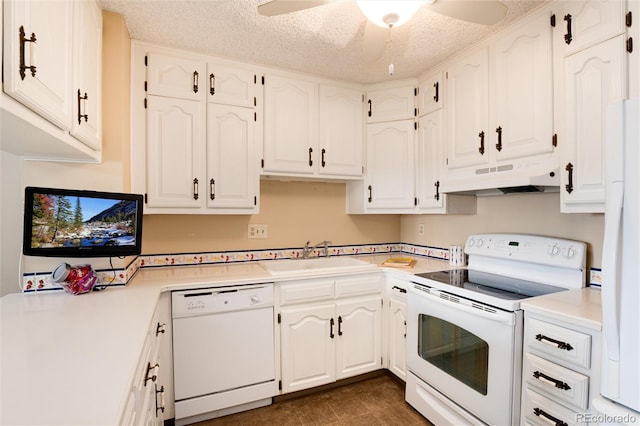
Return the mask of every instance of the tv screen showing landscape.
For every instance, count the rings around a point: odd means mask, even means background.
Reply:
[[[72,257],[121,256],[140,254],[141,241],[142,195],[61,189],[27,187],[25,191],[25,214],[23,251],[25,255]]]

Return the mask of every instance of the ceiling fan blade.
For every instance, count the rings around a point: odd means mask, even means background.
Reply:
[[[386,45],[388,33],[389,30],[381,27],[368,20],[367,19],[364,33],[363,48],[363,58],[366,63],[371,63],[376,61],[383,56]]]
[[[258,13],[264,16],[275,16],[295,12],[320,6],[334,2],[335,0],[272,0],[258,6]]]
[[[431,4],[423,5],[431,11],[457,19],[483,25],[493,25],[499,22],[506,14],[508,7],[497,0],[437,0]]]

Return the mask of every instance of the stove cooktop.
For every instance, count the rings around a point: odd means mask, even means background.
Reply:
[[[417,274],[415,275],[430,281],[422,284],[430,285],[442,291],[446,291],[464,297],[492,305],[503,309],[512,310],[518,309],[520,301],[528,298],[568,290],[563,288],[520,279],[467,269],[454,269]]]

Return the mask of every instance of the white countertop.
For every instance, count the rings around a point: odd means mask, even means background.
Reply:
[[[587,287],[585,288],[572,290],[545,295],[530,299],[521,303],[521,308],[527,312],[531,312],[546,315],[568,323],[599,331],[602,329],[601,296],[600,290],[595,288]]]
[[[147,268],[141,269],[126,287],[112,287],[103,291],[74,296],[60,291],[53,291],[8,295],[0,299],[0,363],[0,424],[52,424],[79,425],[96,424],[113,425],[119,422],[151,319],[161,291],[178,289],[260,282],[276,280],[256,262],[218,265]],[[446,261],[417,257],[415,268],[394,270],[393,274],[417,273],[451,268]],[[379,265],[392,254],[358,256],[358,258]],[[279,275],[277,281],[295,280],[296,275],[286,276]]]

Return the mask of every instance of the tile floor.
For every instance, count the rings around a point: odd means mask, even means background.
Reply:
[[[340,426],[345,425],[396,425],[400,426],[419,425],[432,425],[404,401],[404,384],[386,373],[366,380],[311,394],[277,402],[269,406],[211,420],[195,424],[200,426],[271,425],[275,426],[328,425]]]

